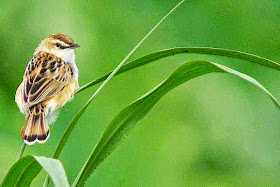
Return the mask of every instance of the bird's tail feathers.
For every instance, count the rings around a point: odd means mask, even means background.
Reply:
[[[34,106],[30,108],[29,114],[27,120],[27,126],[23,138],[25,143],[29,145],[33,145],[36,142],[42,143],[46,142],[49,136],[49,128],[44,110],[44,107],[40,104],[36,105],[34,105]]]

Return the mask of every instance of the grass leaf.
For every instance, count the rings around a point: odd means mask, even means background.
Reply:
[[[130,70],[150,63],[163,58],[179,54],[188,53],[204,54],[222,56],[234,58],[248,61],[264,66],[278,70],[280,70],[280,65],[276,62],[263,57],[262,57],[248,53],[243,52],[234,50],[218,48],[202,47],[182,47],[178,48],[173,48],[160,51],[146,55],[135,60],[131,61],[120,68],[116,75],[123,73]],[[111,72],[108,73],[82,86],[77,93],[82,91],[83,90],[99,83],[103,81],[109,76]]]
[[[209,73],[218,72],[233,74],[254,85],[261,89],[265,93],[267,94],[278,107],[280,107],[280,103],[276,99],[267,89],[254,79],[251,77],[222,65],[207,61],[203,60],[195,60],[187,63],[181,66],[167,79],[137,100],[122,110],[113,120],[109,125],[105,131],[103,135],[95,147],[74,182],[72,186],[83,186],[84,184],[91,174],[103,160],[107,158],[110,153],[118,146],[131,131],[141,119],[143,119],[150,110],[159,100],[163,96],[168,92],[179,85],[192,79]]]
[[[61,162],[58,160],[41,156],[33,156],[29,155],[22,158],[15,163],[8,172],[3,181],[1,185],[1,187],[16,187],[21,186],[25,187],[26,186],[30,186],[30,185],[33,180],[41,170],[43,168],[48,174],[52,180],[55,185],[55,186],[64,187],[68,187],[69,185],[66,175],[65,171]]]
[[[127,61],[131,56],[147,38],[147,37],[151,35],[154,30],[173,12],[175,11],[175,9],[179,7],[185,0],[182,0],[173,8],[156,24],[144,37],[132,50],[121,62],[116,68],[105,77],[104,78],[102,81],[104,81],[101,86],[97,89],[87,102],[81,109],[73,119],[70,124],[68,128],[66,130],[57,148],[55,153],[54,158],[58,158],[58,157],[64,146],[70,134],[79,119],[92,100],[101,90],[109,81],[113,76],[117,74],[122,67]]]
[[[87,102],[76,115],[73,119],[68,127],[64,133],[58,145],[54,155],[54,158],[58,158],[66,143],[73,129],[84,112],[91,102],[96,96],[111,79],[116,74],[132,55],[148,37],[157,29],[162,22],[180,6],[185,0],[181,0],[178,4],[171,9],[158,23],[147,33],[129,53],[119,64],[113,71],[108,74],[104,80],[104,81],[93,94],[89,99]],[[44,184],[44,186],[48,186],[48,177],[47,175]]]

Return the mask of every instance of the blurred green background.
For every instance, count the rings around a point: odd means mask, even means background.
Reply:
[[[246,82],[233,76],[222,74],[210,74],[193,80],[173,90],[162,99],[108,159],[104,161],[88,180],[85,186],[280,186],[280,111],[262,91]],[[21,145],[20,130],[25,118],[19,111],[14,101],[15,92],[22,79],[23,72],[36,47],[42,39],[51,34],[61,32],[69,35],[82,47],[76,50],[76,62],[80,71],[80,86],[113,69],[153,26],[159,20],[176,4],[178,0],[160,1],[156,0],[92,1],[53,1],[16,1],[0,0],[0,7],[0,171],[0,182],[15,160]],[[274,0],[197,0],[189,0],[179,8],[149,37],[135,54],[133,58],[167,48],[183,46],[204,46],[234,49],[259,55],[280,62],[280,0]],[[120,110],[152,88],[171,74],[178,67],[190,59],[205,59],[226,65],[254,77],[270,90],[279,100],[280,96],[279,72],[244,61],[233,59],[203,55],[187,54],[164,59],[114,78],[96,98],[79,121],[60,158],[65,167],[70,183],[72,182],[106,127],[113,118]],[[62,110],[55,124],[50,127],[51,135],[47,143],[27,147],[25,154],[52,156],[62,134],[75,114],[95,90],[97,85],[79,94]],[[45,173],[41,172],[31,186],[41,186]]]

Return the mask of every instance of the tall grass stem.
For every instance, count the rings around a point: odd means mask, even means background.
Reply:
[[[153,32],[165,19],[181,5],[185,0],[183,0],[180,2],[173,8],[157,23],[144,37],[131,51],[120,63],[106,79],[99,87],[90,98],[87,102],[85,106],[85,109],[92,100],[102,89],[111,79],[132,55],[139,47]],[[87,160],[84,165],[81,169],[77,177],[72,185],[72,187],[74,187],[81,184],[82,183],[86,182],[84,181],[81,182],[80,179],[81,176],[84,171],[85,167],[87,164],[89,160],[88,160]],[[81,110],[81,111],[83,110],[84,111],[83,107]],[[87,158],[89,159],[91,157]]]
[[[19,154],[18,152],[17,160],[21,159],[22,156],[24,152],[26,146],[27,145],[23,142],[20,149]]]

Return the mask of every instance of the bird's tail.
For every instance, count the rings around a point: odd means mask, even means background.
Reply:
[[[23,138],[25,143],[29,145],[33,145],[36,141],[40,143],[42,143],[46,142],[49,136],[49,127],[47,123],[46,114],[45,116],[44,106],[40,104],[39,104],[31,107],[30,106],[29,113],[29,114],[26,120],[27,125]]]

